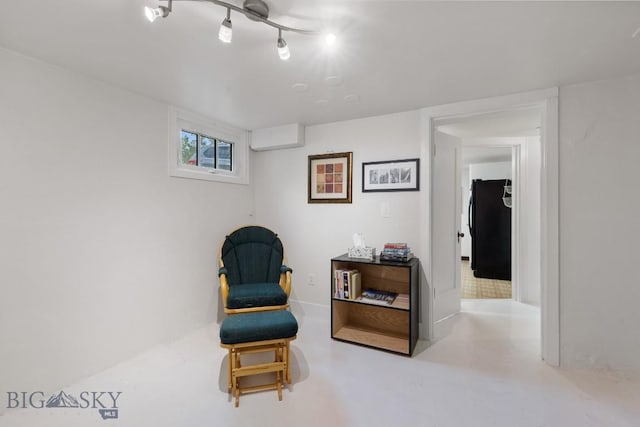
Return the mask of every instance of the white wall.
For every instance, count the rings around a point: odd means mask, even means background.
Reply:
[[[386,241],[406,241],[418,257],[418,229],[422,223],[418,214],[419,192],[362,193],[362,162],[414,158],[420,155],[420,127],[419,113],[415,111],[306,127],[305,147],[253,153],[253,176],[257,177],[255,184],[256,217],[258,222],[274,229],[283,239],[289,264],[294,269],[292,299],[326,305],[330,302],[330,258],[346,252],[351,245],[353,232],[362,232],[369,246],[374,246],[378,252]],[[353,204],[307,204],[308,155],[344,151],[353,151]],[[382,217],[382,208],[386,204],[390,207],[391,217]],[[314,276],[314,286],[308,285],[309,274]]]
[[[499,162],[481,163],[471,164],[469,167],[469,188],[471,182],[475,179],[491,180],[500,179],[512,179],[512,163],[508,161],[506,162]]]
[[[560,91],[560,144],[559,148],[560,164],[560,284],[561,358],[564,365],[591,366],[640,369],[640,342],[637,331],[640,320],[640,311],[637,306],[640,299],[637,243],[640,239],[640,223],[638,219],[640,204],[638,185],[640,174],[637,164],[640,157],[640,75],[563,87]]]
[[[248,221],[253,197],[250,186],[215,183],[168,177],[167,144],[168,106],[78,75],[0,49],[0,289],[0,383],[3,391],[52,390],[108,367],[158,343],[169,341],[216,318],[218,311],[216,260],[218,246],[227,230]]]
[[[541,302],[541,241],[540,237],[541,229],[541,146],[540,137],[526,137],[524,142],[519,147],[519,162],[517,166],[520,178],[519,182],[514,182],[514,196],[519,207],[517,211],[520,217],[516,220],[519,224],[519,245],[516,249],[519,253],[520,262],[516,269],[518,288],[517,301],[539,306]]]

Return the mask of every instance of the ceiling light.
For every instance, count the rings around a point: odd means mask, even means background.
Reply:
[[[150,22],[154,22],[157,18],[162,17],[164,18],[168,16],[171,11],[172,4],[172,0],[168,0],[168,6],[158,6],[157,8],[145,7],[144,10],[145,16]]]
[[[230,18],[230,10],[231,9],[227,8],[227,17],[223,21],[220,27],[218,37],[220,41],[227,43],[231,43],[232,39],[232,24]]]
[[[279,29],[277,44],[278,52],[280,59],[285,60],[289,59],[290,57],[290,51],[288,46],[286,42],[281,36],[281,29]]]
[[[205,1],[227,8],[227,17],[223,21],[219,30],[218,38],[225,43],[230,43],[232,39],[232,24],[230,18],[230,11],[232,10],[241,13],[251,20],[264,23],[265,24],[278,29],[278,38],[277,42],[278,52],[281,59],[285,60],[290,57],[290,51],[286,42],[282,37],[282,32],[286,31],[309,35],[318,35],[317,31],[304,30],[290,27],[279,24],[268,19],[269,13],[269,6],[262,0],[244,0],[242,7],[237,6],[233,4],[218,0],[183,0],[186,1]],[[160,0],[169,2],[167,6],[160,6],[156,8],[145,7],[145,15],[149,21],[153,22],[159,17],[167,17],[171,11],[172,0]],[[333,36],[333,42],[335,42],[335,36]]]
[[[327,46],[332,46],[336,44],[337,39],[335,35],[336,34],[330,33],[325,36],[325,42]]]

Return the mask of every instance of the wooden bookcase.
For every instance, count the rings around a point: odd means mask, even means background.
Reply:
[[[338,340],[410,356],[413,352],[418,338],[419,260],[413,257],[408,263],[380,261],[379,256],[372,260],[349,258],[346,254],[331,259],[331,318],[331,338]],[[361,290],[372,289],[397,293],[398,297],[392,305],[384,305],[372,304],[353,299],[336,298],[334,291],[335,270],[358,270],[361,275]]]

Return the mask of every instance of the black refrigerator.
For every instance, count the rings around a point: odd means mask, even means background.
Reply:
[[[471,192],[469,204],[469,227],[471,238],[471,267],[475,277],[503,280],[511,280],[511,208],[506,205],[511,205],[511,181],[506,179],[498,180],[481,180],[477,179],[472,181]]]

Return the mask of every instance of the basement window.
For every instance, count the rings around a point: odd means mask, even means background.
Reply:
[[[248,184],[248,132],[220,122],[212,120],[196,114],[171,107],[169,117],[169,161],[170,175],[176,177],[243,184]]]
[[[231,172],[233,171],[233,151],[234,143],[198,133],[190,130],[181,129],[180,136],[180,150],[179,154],[182,165],[192,167]]]

